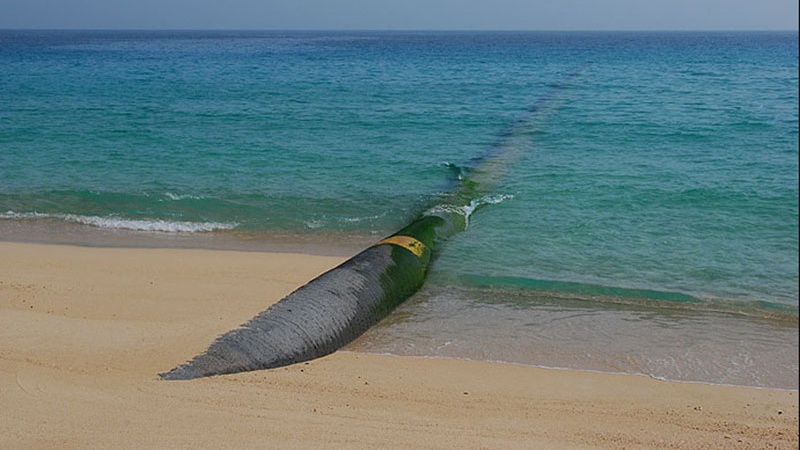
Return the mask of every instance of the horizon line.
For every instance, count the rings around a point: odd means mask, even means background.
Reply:
[[[571,32],[580,33],[589,33],[652,32],[657,33],[680,32],[692,33],[725,32],[798,32],[798,28],[710,28],[706,29],[694,28],[674,28],[652,29],[629,28],[615,29],[577,29],[512,29],[468,28],[433,28],[429,29],[419,28],[266,28],[182,27],[153,27],[131,28],[95,28],[91,27],[83,28],[60,27],[50,28],[26,27],[0,27],[0,31],[129,31],[170,31],[174,32],[191,31],[212,31],[229,32],[233,31],[254,32],[405,32],[426,32],[433,33],[437,32],[470,33],[538,33],[567,33]]]

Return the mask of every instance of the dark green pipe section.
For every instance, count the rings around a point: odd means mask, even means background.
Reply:
[[[530,144],[530,131],[533,120],[552,107],[555,95],[551,93],[531,107],[527,115],[513,125],[500,142],[479,160],[479,165],[454,189],[443,203],[427,211],[395,234],[363,251],[293,292],[240,327],[218,337],[205,352],[160,376],[167,380],[185,380],[208,376],[274,368],[309,360],[332,353],[353,340],[382,319],[423,285],[431,259],[440,242],[466,228],[469,213],[481,205],[481,199]]]

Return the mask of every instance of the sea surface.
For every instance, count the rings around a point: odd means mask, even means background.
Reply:
[[[484,195],[457,206],[469,222],[466,230],[439,244],[425,287],[347,349],[354,351],[488,360],[551,367],[631,373],[672,380],[798,389],[798,32],[588,33],[530,32],[0,31],[0,240],[123,246],[152,246],[307,251],[349,255],[399,229],[419,214],[439,206],[458,185],[482,179]],[[482,161],[503,154],[503,167],[482,167]]]

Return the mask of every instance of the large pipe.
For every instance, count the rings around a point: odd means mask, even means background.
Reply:
[[[449,227],[446,218],[425,215],[419,218],[397,233],[370,247],[293,292],[240,327],[222,335],[213,342],[207,350],[190,361],[160,375],[164,380],[183,380],[215,375],[278,367],[312,359],[334,352],[363,333],[421,287],[426,276],[437,234]]]
[[[438,243],[466,227],[470,212],[482,204],[480,199],[522,152],[533,116],[540,116],[549,105],[551,110],[555,95],[552,91],[530,108],[527,115],[515,123],[498,144],[479,160],[478,167],[455,189],[441,205],[430,209],[404,228],[299,288],[240,327],[218,337],[204,353],[160,376],[167,380],[185,380],[208,376],[279,367],[312,359],[332,353],[360,335],[418,290],[423,285],[430,262]],[[553,91],[563,90],[563,83]]]

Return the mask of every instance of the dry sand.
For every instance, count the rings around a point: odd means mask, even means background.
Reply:
[[[157,375],[203,351],[216,336],[240,324],[318,274],[338,264],[343,258],[287,254],[165,249],[119,249],[0,243],[0,449],[245,449],[249,448],[352,449],[513,449],[798,449],[798,392],[669,382],[638,376],[603,374],[454,360],[405,358],[342,352],[308,363],[279,369],[181,382],[160,381]]]

